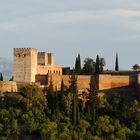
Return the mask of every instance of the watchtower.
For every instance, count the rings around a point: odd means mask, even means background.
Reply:
[[[29,48],[14,48],[14,58],[13,71],[14,81],[23,82],[35,82],[35,76],[37,72],[37,49]]]

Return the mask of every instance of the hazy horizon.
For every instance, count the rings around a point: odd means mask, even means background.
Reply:
[[[114,69],[116,51],[119,55],[119,63],[120,69],[131,69],[135,63],[140,64],[139,60],[140,44],[140,1],[136,0],[120,0],[116,1],[108,0],[104,1],[90,0],[85,1],[83,0],[75,0],[77,1],[67,0],[68,1],[62,0],[58,1],[54,0],[49,1],[47,0],[13,0],[12,2],[8,0],[6,1],[2,1],[0,7],[0,46],[1,44],[0,53],[0,57],[4,57],[13,60],[13,48],[22,48],[27,47],[36,48],[40,51],[54,52],[55,56],[55,63],[64,66],[74,66],[75,58],[79,52],[83,61],[85,57],[91,57],[95,59],[97,54],[106,59],[107,67],[109,69]]]

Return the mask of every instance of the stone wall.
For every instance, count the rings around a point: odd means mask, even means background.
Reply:
[[[37,63],[37,51],[36,49],[28,48],[14,48],[14,56],[13,71],[14,81],[30,82],[35,82],[35,78],[37,67],[36,69]]]
[[[62,76],[62,67],[60,66],[37,66],[37,74],[41,74],[39,75],[43,74],[41,75],[52,74],[58,74]]]
[[[82,75],[78,75],[77,78],[77,84],[78,90],[87,90],[85,89],[89,88],[90,78],[90,76]],[[69,87],[69,83],[70,75],[63,75],[63,79],[64,83],[67,87]]]
[[[101,74],[96,77],[95,77],[98,89],[101,90],[107,90],[121,88],[128,88],[126,87],[132,88],[137,87],[138,84],[139,86],[138,85],[139,89],[140,92],[140,73],[138,76],[137,74],[131,75],[117,75],[105,74]],[[79,75],[78,77],[77,75],[77,85],[79,90],[87,90],[85,89],[89,88],[90,78],[90,76]],[[63,75],[64,84],[67,86],[69,86],[69,75]]]
[[[120,75],[122,76],[111,76],[111,88],[125,87],[131,86],[130,85],[130,77],[128,76],[124,76]]]
[[[137,77],[137,89],[140,94],[140,74],[138,74]]]
[[[102,74],[98,76],[99,82],[99,90],[111,89],[116,88],[131,87],[136,87],[137,83],[137,74],[127,75],[116,75],[106,74]]]
[[[14,48],[14,56],[13,71],[14,81],[21,82],[28,82],[26,83],[36,82],[36,75],[42,75],[53,74],[57,74],[62,75],[62,67],[60,66],[55,66],[54,63],[54,57],[53,53],[42,52],[38,52],[37,49],[31,48]]]
[[[12,81],[0,81],[0,92],[17,92],[17,86],[16,82]]]
[[[98,83],[97,86],[98,84],[98,88],[99,90],[110,89],[111,87],[111,75],[104,74],[106,75],[98,75],[97,80],[98,78]]]
[[[61,89],[62,75],[56,74],[48,74],[48,82],[49,86],[52,81],[52,83],[55,91],[56,90],[60,90]]]

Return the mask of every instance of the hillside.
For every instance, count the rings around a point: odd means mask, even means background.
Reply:
[[[12,60],[10,60],[6,58],[0,57],[0,73],[1,71],[5,80],[9,80],[12,76]]]

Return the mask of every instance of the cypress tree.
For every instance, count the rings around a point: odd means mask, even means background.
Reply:
[[[80,74],[81,72],[81,60],[80,55],[79,53],[77,58],[76,56],[75,67],[75,72],[76,74]]]
[[[0,81],[3,81],[3,77],[2,72],[0,76]]]
[[[118,53],[116,53],[116,58],[115,67],[115,71],[119,71],[119,67],[118,60]]]
[[[60,100],[60,109],[65,112],[66,110],[64,100],[64,95],[65,97],[64,92],[64,83],[63,78],[61,82],[61,87]]]
[[[48,106],[52,112],[53,114],[55,110],[55,92],[54,91],[52,79],[51,79],[49,87],[47,96],[48,102]]]
[[[72,122],[73,126],[77,126],[76,125],[78,121],[77,117],[78,118],[80,118],[76,116],[78,116],[77,112],[78,114],[77,108],[78,104],[77,103],[78,99],[78,95],[77,82],[77,76],[76,78],[75,73],[73,73],[70,77],[69,83],[70,83],[69,89],[70,91],[73,95],[72,98],[73,96],[72,110]]]
[[[3,76],[1,72],[0,77],[0,81],[3,81]]]
[[[96,60],[95,73],[95,74],[99,74],[100,72],[100,63],[99,56],[97,54]]]
[[[62,78],[61,85],[61,94],[64,94],[64,82]]]
[[[92,122],[94,124],[95,124],[96,118],[96,111],[98,107],[99,101],[98,94],[97,93],[97,89],[96,82],[94,76],[91,76],[90,82],[89,97],[89,101],[90,109],[91,113],[90,111]]]
[[[77,74],[78,68],[78,60],[76,56],[75,65],[75,71]]]
[[[78,55],[78,74],[82,73],[81,72],[81,58],[79,53]]]

